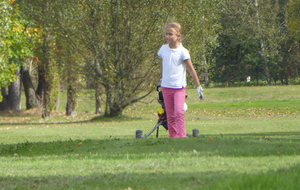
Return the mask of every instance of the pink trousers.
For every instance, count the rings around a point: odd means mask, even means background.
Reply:
[[[184,105],[186,93],[186,88],[176,89],[162,87],[163,96],[164,100],[167,117],[168,129],[170,138],[185,138],[186,136],[185,116],[184,115]]]

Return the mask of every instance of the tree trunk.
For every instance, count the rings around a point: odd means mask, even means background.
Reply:
[[[22,76],[23,84],[26,100],[26,109],[30,109],[39,107],[40,105],[40,103],[36,95],[33,83],[32,82],[29,70],[25,67],[23,66],[21,70],[22,72]]]
[[[106,91],[106,107],[104,115],[106,117],[113,117],[117,116],[122,115],[123,111],[123,109],[120,104],[119,101],[114,100],[115,93],[112,92],[111,88],[107,88]]]
[[[2,88],[2,92],[3,100],[0,104],[0,110],[5,111],[20,111],[21,95],[21,83],[20,70],[16,71],[17,78],[16,82],[12,82],[8,88],[8,95],[5,88]]]
[[[36,92],[36,95],[39,102],[39,105],[43,106],[44,93],[45,83],[46,85],[45,73],[44,69],[41,64],[41,62],[38,67],[38,84]]]
[[[1,88],[1,94],[3,98],[1,103],[0,101],[0,109],[1,111],[8,110],[7,100],[8,98],[7,89],[4,87]]]
[[[46,84],[43,92],[43,108],[42,117],[45,118],[50,117],[51,113],[50,102],[50,91],[49,84]]]
[[[42,92],[43,96],[43,109],[42,116],[43,118],[50,117],[51,111],[51,94],[49,73],[50,57],[49,48],[47,44],[45,44],[44,49],[44,53],[42,62],[43,66],[44,76],[44,82],[45,82],[43,87],[44,87]]]
[[[74,86],[74,84],[71,84],[75,81],[71,81],[68,86],[67,93],[67,100],[66,111],[66,115],[69,116],[75,117],[77,115],[76,110],[76,104],[77,106],[76,97],[76,90]]]
[[[202,57],[203,59],[204,67],[205,73],[204,71],[204,76],[205,86],[209,86],[210,80],[209,82],[208,69],[207,60],[205,55],[203,55]],[[200,80],[201,82],[201,79]]]
[[[113,102],[113,106],[112,104],[109,108],[109,113],[106,115],[104,116],[113,117],[114,117],[122,115],[123,111],[123,108],[119,105],[115,103],[117,102]]]
[[[97,83],[96,85],[96,89],[95,96],[96,103],[95,105],[96,107],[95,114],[101,114],[102,110],[101,105],[102,100],[101,97],[101,92],[100,87]]]
[[[120,98],[122,98],[120,94],[114,91],[114,92],[108,87],[106,87],[106,104],[104,116],[107,117],[114,117],[122,115],[125,108],[129,105],[133,103],[135,103],[148,96],[152,91],[150,91],[146,94],[140,97],[133,99],[130,100],[132,101],[125,101],[127,100],[121,101],[120,102]]]

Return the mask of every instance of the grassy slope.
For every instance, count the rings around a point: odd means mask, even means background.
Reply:
[[[200,129],[200,137],[188,139],[168,139],[166,131],[160,129],[160,138],[134,139],[135,130],[142,129],[145,133],[153,127],[157,119],[156,110],[159,106],[155,101],[150,102],[157,97],[155,93],[144,101],[148,103],[139,103],[126,109],[124,113],[126,117],[111,119],[98,118],[95,122],[81,122],[71,123],[77,120],[87,120],[95,116],[84,111],[93,112],[92,107],[86,104],[91,99],[84,99],[78,109],[82,110],[76,118],[64,117],[62,112],[56,112],[54,116],[46,121],[34,116],[31,112],[25,111],[14,116],[4,114],[0,118],[2,122],[0,126],[0,189],[174,189],[299,189],[298,177],[300,172],[300,156],[299,99],[300,86],[273,86],[271,87],[223,88],[205,89],[206,101],[199,101],[194,90],[189,90],[187,102],[190,107],[186,114],[188,133],[194,128]],[[52,123],[54,122],[71,122],[67,123]]]

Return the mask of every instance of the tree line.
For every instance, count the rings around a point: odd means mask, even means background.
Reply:
[[[0,16],[0,45],[1,49],[0,62],[0,79],[1,95],[0,110],[20,110],[20,95],[23,88],[26,98],[26,109],[42,108],[42,117],[51,117],[51,112],[56,109],[57,98],[61,89],[66,90],[67,94],[66,115],[76,115],[76,100],[81,89],[88,88],[95,88],[95,113],[110,117],[120,115],[126,107],[142,99],[151,93],[159,81],[161,72],[160,61],[156,54],[160,46],[165,43],[164,38],[164,24],[173,21],[180,22],[184,28],[185,37],[183,43],[188,48],[200,78],[207,87],[217,84],[230,85],[245,81],[248,75],[257,84],[264,80],[269,85],[279,82],[283,84],[299,84],[299,58],[300,0],[272,0],[268,1],[256,0],[176,0],[103,0],[99,1],[89,0],[4,0],[0,5],[2,12]],[[104,101],[105,108],[101,107]]]

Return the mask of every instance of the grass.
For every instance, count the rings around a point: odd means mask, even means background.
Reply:
[[[92,114],[93,110],[90,92],[82,96],[78,107],[79,113],[75,118],[65,117],[63,111],[63,97],[59,110],[53,113],[53,117],[44,120],[35,115],[39,110],[8,114],[3,112],[0,117],[0,189],[93,189],[152,190],[208,189],[300,189],[298,181],[300,170],[300,131],[299,122],[300,110],[299,106],[300,86],[270,86],[264,87],[217,88],[205,89],[206,101],[201,101],[196,98],[196,92],[192,89],[188,90],[187,103],[190,109],[186,112],[187,130],[190,134],[195,127],[200,130],[199,138],[175,139],[169,139],[166,131],[161,128],[159,138],[153,135],[146,139],[135,139],[135,131],[140,128],[145,134],[153,128],[157,120],[156,111],[159,106],[156,100],[156,92],[143,101],[125,109],[123,117],[106,119]]]

